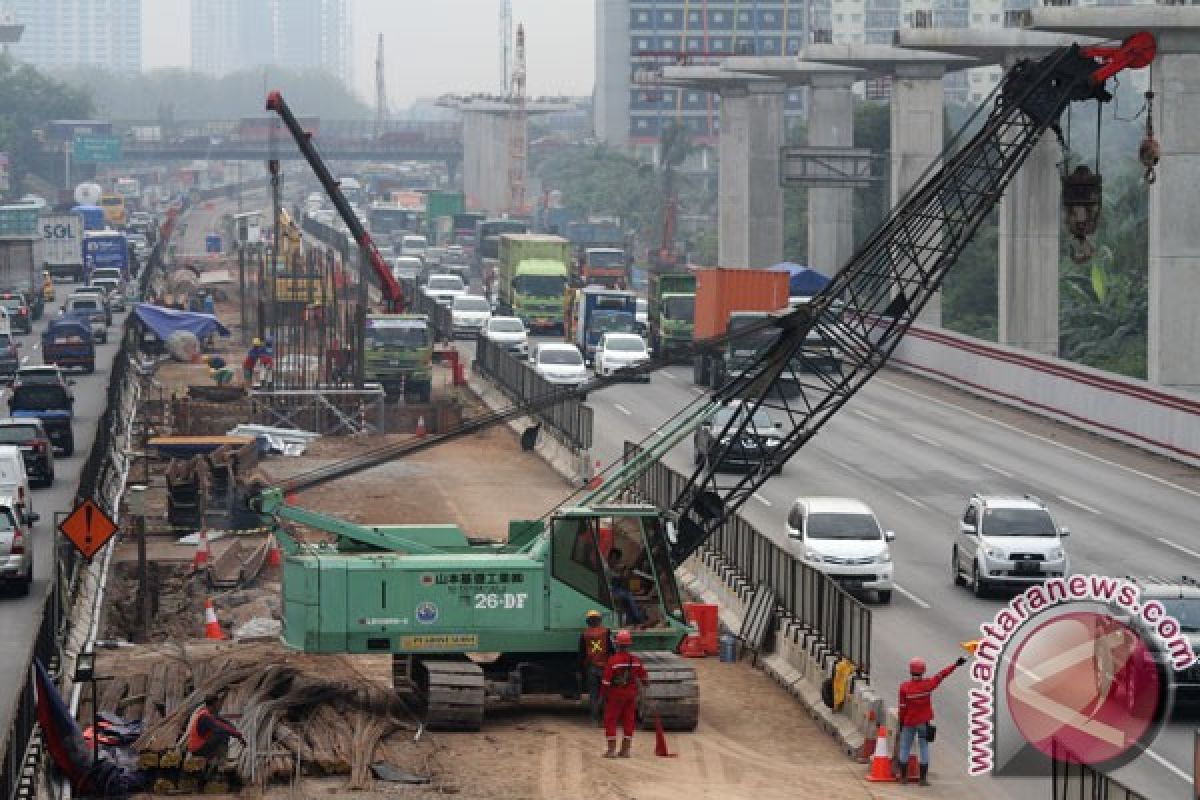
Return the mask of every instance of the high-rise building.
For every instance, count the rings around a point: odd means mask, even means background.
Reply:
[[[142,64],[142,47],[141,0],[9,0],[1,4],[24,29],[21,40],[8,48],[14,58],[41,68],[52,69],[86,66],[125,72],[140,71]]]
[[[240,70],[265,65],[275,65],[296,69],[324,69],[348,83],[352,80],[350,49],[351,40],[348,0],[191,0],[191,61],[193,69],[218,77]]]

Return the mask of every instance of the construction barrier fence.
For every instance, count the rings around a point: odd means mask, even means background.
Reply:
[[[751,587],[762,583],[775,591],[778,614],[793,617],[801,626],[819,636],[836,655],[850,660],[862,676],[870,677],[872,610],[844,589],[829,576],[801,562],[740,516],[734,515],[727,520],[701,548],[701,553],[721,560]],[[668,509],[683,493],[689,477],[657,461],[637,479],[632,489],[635,499]],[[625,442],[624,461],[630,461],[640,448],[636,443]]]
[[[481,337],[477,342],[474,368],[499,388],[516,403],[525,403],[561,391],[563,387],[547,381],[531,369],[525,360],[514,355],[504,347]],[[575,451],[590,449],[593,441],[593,409],[578,397],[570,397],[551,407],[535,412],[536,417],[549,429],[550,433]]]
[[[1129,789],[1110,776],[1087,764],[1077,763],[1066,758],[1067,754],[1059,751],[1060,745],[1056,740],[1053,745],[1055,758],[1051,759],[1052,800],[1148,800],[1144,796]]]

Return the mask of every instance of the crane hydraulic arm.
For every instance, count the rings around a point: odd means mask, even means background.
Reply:
[[[265,109],[278,114],[329,197],[342,220],[350,231],[355,241],[366,253],[380,285],[387,311],[398,311],[402,309],[403,293],[389,266],[378,252],[372,239],[342,193],[337,182],[318,153],[309,133],[304,130],[278,90],[268,93]]]

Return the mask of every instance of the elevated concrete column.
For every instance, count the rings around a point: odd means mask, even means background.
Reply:
[[[783,261],[783,194],[780,182],[779,153],[783,140],[784,84],[772,82],[750,88],[730,87],[721,90],[719,153],[718,234],[718,261],[721,266],[742,267],[768,267]]]
[[[1162,31],[1155,31],[1158,41],[1158,54],[1152,73],[1156,133],[1162,149],[1156,181],[1149,189],[1148,318],[1148,380],[1161,385],[1192,390],[1200,389],[1200,289],[1200,222],[1196,209],[1196,188],[1200,183],[1200,141],[1195,134],[1200,128],[1200,35],[1193,31]]]
[[[502,112],[484,111],[472,111],[463,109],[463,141],[464,147],[463,180],[464,192],[471,210],[484,210],[494,213],[507,209],[509,204],[510,124],[508,116]]]
[[[831,277],[843,268],[853,254],[853,190],[846,188],[814,188],[808,190],[808,266]],[[808,121],[808,142],[810,146],[853,147],[854,96],[851,91],[852,79],[839,76],[813,76],[811,86]]]
[[[894,76],[890,109],[890,206],[895,207],[916,183],[930,165],[939,159],[944,148],[943,122],[944,92],[942,80],[945,70],[941,64],[896,65]],[[940,289],[930,299],[917,319],[922,324],[939,328],[942,322],[941,295]]]

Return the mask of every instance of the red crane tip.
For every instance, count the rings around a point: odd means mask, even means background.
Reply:
[[[268,93],[266,103],[266,110],[271,111],[277,111],[282,103],[282,97],[279,90],[273,90]]]

